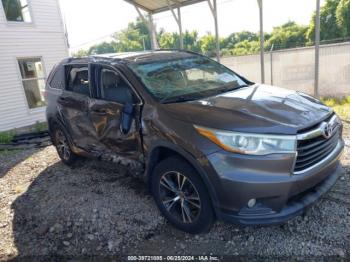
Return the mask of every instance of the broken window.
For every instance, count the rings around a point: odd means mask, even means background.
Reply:
[[[122,104],[133,103],[134,101],[133,95],[131,90],[122,77],[114,71],[106,69],[102,69],[101,72],[101,79],[100,86],[101,98],[105,100],[110,101],[116,102]]]
[[[70,69],[68,77],[68,83],[67,90],[70,91],[81,94],[89,96],[90,94],[90,90],[88,68],[86,67],[74,67]]]
[[[7,21],[18,22],[31,22],[31,18],[29,8],[27,1],[28,0],[2,0],[3,7],[6,17]]]
[[[38,107],[45,106],[44,94],[45,88],[45,77],[42,63],[40,58],[27,58],[25,59],[18,59],[18,62],[21,74],[23,86],[28,104],[29,108],[34,108]]]
[[[62,91],[65,87],[65,68],[61,66],[59,66],[52,77],[51,81],[49,86],[52,88],[57,89],[62,89]]]
[[[217,90],[221,89],[227,86],[234,87],[242,86],[246,84],[242,79],[229,69],[220,64],[202,56],[192,56],[192,57],[153,62],[130,63],[129,67],[139,76],[146,87],[156,98],[163,102],[168,99],[176,97],[189,96],[203,97],[210,92],[212,95]]]

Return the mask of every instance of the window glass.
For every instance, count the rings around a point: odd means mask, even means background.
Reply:
[[[6,17],[7,21],[20,22],[31,22],[31,20],[29,8],[27,0],[2,0],[3,7]]]
[[[44,78],[44,73],[42,65],[40,58],[30,58],[26,59],[20,59],[19,62],[21,73],[23,79],[38,78]]]
[[[46,106],[43,93],[45,89],[45,77],[43,68],[42,63],[40,58],[28,58],[26,59],[19,59],[18,62],[21,74],[22,80],[23,85],[25,93],[29,108],[34,108],[44,106]]]
[[[51,88],[60,89],[64,89],[65,85],[65,71],[63,66],[59,66],[55,72],[52,74],[54,74],[50,82],[50,86]]]
[[[206,72],[197,68],[192,68],[194,69],[187,70],[186,73],[187,79],[190,81],[200,81],[201,79],[205,81],[215,81],[215,78],[216,80],[218,74],[215,72]]]
[[[68,78],[68,83],[67,90],[77,93],[89,96],[90,95],[89,86],[89,81],[88,68],[86,67],[74,67],[70,69],[70,70]]]
[[[129,66],[142,81],[146,87],[156,98],[162,102],[170,101],[172,98],[181,97],[193,97],[200,98],[222,92],[227,87],[235,88],[246,84],[242,79],[233,72],[222,65],[214,61],[202,56],[193,55],[193,56],[185,58],[172,58],[165,60],[146,62],[140,62],[130,63]]]
[[[116,102],[121,104],[132,103],[134,102],[133,96],[132,92],[130,88],[125,82],[120,75],[115,72],[111,70],[106,69],[102,69],[101,74],[100,90],[101,94],[101,98],[105,100],[110,101]]]

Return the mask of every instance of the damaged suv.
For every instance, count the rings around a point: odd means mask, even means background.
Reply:
[[[305,208],[314,203],[335,184],[341,172],[339,158],[344,146],[341,121],[333,111],[314,98],[299,92],[253,83],[222,65],[204,56],[190,52],[174,50],[160,50],[147,52],[116,54],[83,58],[68,58],[57,65],[49,76],[46,89],[47,109],[47,119],[52,140],[62,161],[70,165],[80,156],[92,157],[113,161],[117,164],[126,165],[133,174],[145,180],[162,214],[177,228],[192,233],[207,231],[216,219],[247,225],[280,223],[303,212]]]

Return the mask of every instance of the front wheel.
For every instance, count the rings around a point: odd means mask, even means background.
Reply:
[[[64,163],[68,165],[71,165],[76,161],[77,157],[71,149],[69,144],[68,139],[64,131],[59,127],[55,127],[54,130],[54,138],[55,146],[59,156]]]
[[[164,160],[155,167],[152,177],[152,192],[158,207],[162,213],[172,225],[181,230],[190,233],[199,233],[209,231],[215,220],[214,212],[211,203],[207,190],[200,177],[193,167],[183,160],[175,157],[171,157]]]

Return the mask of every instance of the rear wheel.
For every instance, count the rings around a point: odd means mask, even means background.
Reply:
[[[67,136],[63,130],[59,127],[55,127],[54,132],[55,145],[59,156],[64,163],[68,165],[71,165],[76,161],[77,157],[72,151],[69,144],[67,137]]]
[[[156,202],[161,212],[168,220],[172,224],[179,229],[189,233],[198,233],[208,231],[215,220],[214,214],[210,199],[206,188],[198,174],[190,164],[178,158],[172,157],[162,161],[155,167],[152,178],[152,192]]]

